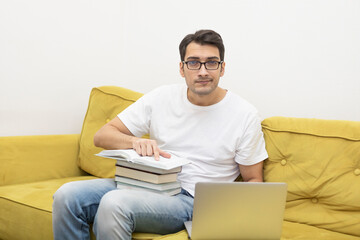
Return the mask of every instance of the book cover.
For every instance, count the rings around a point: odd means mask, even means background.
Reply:
[[[166,158],[160,156],[160,160],[155,160],[154,157],[145,156],[141,156],[137,154],[135,150],[131,149],[126,149],[124,150],[104,150],[99,153],[94,155],[96,155],[102,157],[104,157],[114,159],[121,161],[126,161],[138,164],[152,167],[167,170],[173,169],[190,163],[190,161],[186,159],[180,158],[172,154],[170,159]]]
[[[115,181],[121,183],[130,185],[135,186],[152,189],[160,191],[170,190],[171,189],[179,188],[181,187],[181,183],[176,181],[176,182],[163,183],[159,184],[151,183],[125,177],[117,176],[115,176]]]
[[[125,184],[123,183],[117,182],[117,188],[120,189],[129,189],[139,191],[146,191],[155,193],[160,194],[162,194],[170,196],[175,195],[181,192],[181,188],[178,188],[161,191],[152,189],[145,188],[137,186]]]
[[[160,183],[174,182],[177,181],[177,173],[162,174],[158,174],[150,172],[143,171],[121,166],[116,166],[115,175],[126,177],[143,181],[148,182],[159,184]]]

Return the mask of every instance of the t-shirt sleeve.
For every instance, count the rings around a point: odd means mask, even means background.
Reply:
[[[151,100],[151,96],[145,95],[144,95],[134,103],[117,115],[118,117],[135,137],[141,137],[144,135],[149,133],[150,126],[151,112],[150,102]]]
[[[238,145],[236,152],[235,160],[238,164],[245,165],[253,165],[262,161],[269,157],[265,148],[265,143],[261,126],[261,122],[260,117],[258,113],[254,113],[249,117],[247,126],[244,130],[243,135]]]

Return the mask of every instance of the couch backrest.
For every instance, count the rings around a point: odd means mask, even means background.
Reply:
[[[264,168],[264,179],[268,182],[286,182],[288,186],[287,204],[284,219],[293,222],[302,223],[338,232],[360,236],[360,122],[293,118],[273,117],[263,120],[262,125],[269,158],[266,162]]]
[[[99,153],[103,149],[95,147],[93,141],[95,133],[104,125],[122,111],[142,96],[142,94],[124,88],[112,86],[102,86],[104,87],[93,88],[91,92],[87,112],[84,121],[80,139],[80,145],[78,163],[79,167],[85,171],[97,177],[114,177],[115,173],[115,160],[98,157],[93,154]]]
[[[78,145],[79,141],[79,134],[66,134],[62,135],[43,135],[21,136],[16,136],[0,137],[0,186],[14,184],[26,183],[38,181],[42,181],[57,178],[63,178],[81,175],[85,174],[76,166],[76,161],[79,149]]]

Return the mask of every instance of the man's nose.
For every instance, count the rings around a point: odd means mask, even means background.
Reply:
[[[197,71],[199,71],[198,74],[201,75],[208,75],[208,72],[206,68],[205,69],[205,64],[202,64],[199,70]]]

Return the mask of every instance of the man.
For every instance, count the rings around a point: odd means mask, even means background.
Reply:
[[[192,215],[194,188],[196,182],[207,181],[234,181],[240,172],[244,181],[262,182],[263,178],[262,172],[263,162],[267,157],[259,116],[255,108],[237,95],[218,86],[219,80],[225,74],[224,47],[220,34],[210,30],[202,30],[186,36],[180,44],[180,75],[185,78],[186,84],[160,87],[145,95],[100,129],[96,134],[94,140],[95,145],[107,149],[125,149],[132,148],[142,156],[154,156],[156,160],[161,156],[168,158],[174,155],[191,160],[191,164],[185,165],[177,177],[182,186],[182,193],[171,197],[147,192],[117,189],[113,179],[102,179],[69,183],[60,188],[54,196],[53,221],[55,239],[89,239],[89,224],[94,222],[94,231],[98,239],[131,239],[132,232],[150,232],[164,234],[173,233],[184,228],[183,223],[191,219]],[[141,138],[145,133],[150,133],[150,139]]]

